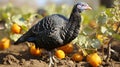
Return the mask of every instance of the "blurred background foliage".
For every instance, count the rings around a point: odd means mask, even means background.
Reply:
[[[106,40],[108,40],[107,42],[109,41],[109,37],[115,38],[116,40],[120,40],[120,27],[119,29],[120,23],[120,4],[119,0],[116,0],[112,3],[114,3],[114,8],[107,8],[104,6],[99,6],[99,8],[91,10],[92,11],[86,11],[81,14],[83,19],[82,20],[81,24],[81,28],[79,36],[72,42],[75,43],[81,48],[85,49],[85,50],[89,48],[94,49],[99,48],[102,46],[100,45],[106,44]],[[39,20],[48,15],[55,14],[55,13],[64,15],[65,16],[69,18],[73,5],[71,5],[63,3],[59,5],[55,4],[56,3],[51,3],[43,7],[35,8],[30,7],[26,6],[21,6],[19,7],[12,4],[11,2],[14,2],[14,0],[11,0],[8,4],[1,7],[0,8],[0,38],[7,37],[11,39],[11,42],[13,42],[17,40],[19,36],[20,37],[23,34],[32,26]],[[22,31],[18,34],[12,32],[11,29],[11,28],[13,24],[18,24],[20,26],[21,30]],[[39,9],[41,11],[42,9],[43,13],[42,15],[40,11],[39,13]]]

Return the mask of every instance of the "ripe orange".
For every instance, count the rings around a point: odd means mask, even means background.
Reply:
[[[91,20],[93,21],[90,21],[89,26],[93,28],[97,28],[98,26],[98,25],[95,20]]]
[[[67,54],[72,52],[73,50],[73,45],[74,44],[70,43],[66,45],[58,48],[58,49],[63,50],[66,54],[67,52]]]
[[[0,49],[3,49],[1,50],[9,48],[10,44],[10,40],[9,39],[5,37],[6,38],[3,38],[0,42]]]
[[[60,59],[61,59],[65,58],[65,54],[63,50],[56,50],[55,52],[55,56]]]
[[[21,27],[17,24],[13,24],[11,28],[11,31],[14,33],[19,34],[21,31]]]
[[[94,54],[91,54],[87,56],[87,61],[94,67],[96,67],[100,66],[100,65],[102,62],[101,58],[99,57],[97,53],[92,53]]]
[[[42,49],[37,48],[36,50],[35,45],[31,45],[30,48],[30,53],[35,56],[40,56],[42,52]]]
[[[83,60],[83,56],[79,53],[76,53],[72,55],[72,60],[77,61],[82,61]]]

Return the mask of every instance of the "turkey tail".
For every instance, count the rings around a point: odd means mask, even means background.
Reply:
[[[25,35],[21,36],[15,43],[14,41],[14,45],[17,45],[18,44],[26,41],[27,37],[28,36]]]
[[[27,42],[25,41],[31,42],[35,41],[35,37],[31,30],[28,31],[28,32],[24,34],[15,42],[13,43],[16,45],[20,43]]]

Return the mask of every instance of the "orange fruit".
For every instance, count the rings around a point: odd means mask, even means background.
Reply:
[[[11,28],[11,31],[14,33],[19,34],[21,31],[21,27],[17,24],[13,24]]]
[[[77,61],[82,61],[83,60],[83,56],[79,53],[76,53],[72,55],[72,60]]]
[[[102,64],[102,61],[100,57],[97,53],[92,53],[94,54],[91,54],[87,56],[87,60],[93,67],[97,67],[100,66],[101,62]]]
[[[93,28],[97,28],[98,26],[98,25],[95,20],[91,20],[93,21],[90,21],[89,26]]]
[[[9,39],[5,37],[6,38],[3,38],[0,42],[0,49],[3,49],[1,50],[9,48],[10,44],[10,40]]]
[[[63,50],[56,50],[55,52],[55,56],[60,59],[61,59],[65,58],[65,54]]]
[[[66,45],[58,48],[58,49],[63,50],[66,54],[67,52],[67,54],[72,52],[73,50],[73,45],[74,44],[70,43]]]
[[[35,56],[40,56],[42,52],[42,49],[37,48],[36,50],[35,45],[31,45],[30,48],[30,53]]]

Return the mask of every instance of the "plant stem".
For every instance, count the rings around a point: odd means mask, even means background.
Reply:
[[[107,50],[108,48],[107,52],[107,56],[105,60],[107,62],[109,62],[111,55],[111,50],[110,52],[111,48],[111,44],[113,40],[113,38],[110,38],[110,42],[109,40],[108,45]]]
[[[113,38],[111,36],[110,39],[108,43],[108,47],[107,50],[108,48],[107,52],[107,56],[105,60],[107,62],[109,62],[111,55],[111,44],[113,40]],[[118,33],[120,25],[120,23],[119,23],[115,32]]]
[[[120,25],[120,21],[119,23],[116,30],[115,29],[115,33],[118,33]]]

